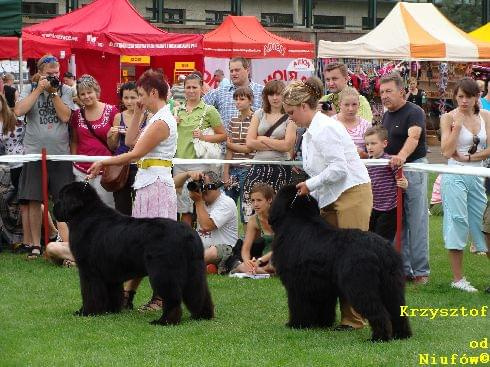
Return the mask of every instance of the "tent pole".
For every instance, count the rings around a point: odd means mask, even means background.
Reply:
[[[23,62],[22,60],[23,58],[22,53],[23,55],[22,44],[22,37],[19,37],[18,44],[18,51],[19,61],[19,92],[22,93],[23,89]]]

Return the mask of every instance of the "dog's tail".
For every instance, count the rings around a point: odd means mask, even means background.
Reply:
[[[400,255],[389,245],[388,250],[382,258],[383,266],[383,270],[380,275],[381,285],[380,291],[386,308],[390,315],[392,324],[393,336],[396,339],[404,339],[409,338],[412,334],[409,323],[408,318],[404,316],[401,316],[401,306],[405,306],[405,280],[402,260]]]

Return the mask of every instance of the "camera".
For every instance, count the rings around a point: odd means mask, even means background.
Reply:
[[[323,101],[325,102],[321,102],[321,107],[322,111],[326,111],[325,112],[333,110],[332,109],[332,102],[328,101]]]
[[[188,191],[191,192],[202,192],[204,188],[204,180],[202,179],[198,180],[188,182],[187,187]]]
[[[47,76],[46,78],[49,82],[51,87],[57,89],[59,88],[61,83],[59,78],[55,76]]]
[[[203,179],[192,181],[191,181],[187,184],[187,188],[189,192],[202,192],[210,190],[216,190],[223,186],[223,182],[215,183],[211,183],[205,184]]]

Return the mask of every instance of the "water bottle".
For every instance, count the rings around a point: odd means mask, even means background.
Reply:
[[[421,99],[422,105],[425,105],[427,100],[427,97],[425,91],[422,91],[422,97]]]

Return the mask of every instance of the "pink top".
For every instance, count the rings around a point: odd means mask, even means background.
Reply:
[[[365,151],[365,144],[364,135],[367,129],[371,127],[372,126],[370,122],[360,117],[358,117],[359,119],[359,123],[355,126],[353,128],[349,128],[345,127],[349,135],[357,147],[362,150]],[[337,114],[333,118],[340,121]]]
[[[76,154],[80,155],[95,156],[111,156],[112,152],[101,141],[107,142],[107,135],[113,124],[114,118],[118,111],[117,107],[107,104],[106,103],[101,117],[94,121],[88,121],[83,119],[81,115],[81,110],[77,110],[73,114],[70,122],[72,130],[77,133],[78,143]],[[92,163],[74,162],[74,167],[86,174]],[[95,137],[87,127],[86,123],[90,124],[97,137]]]

